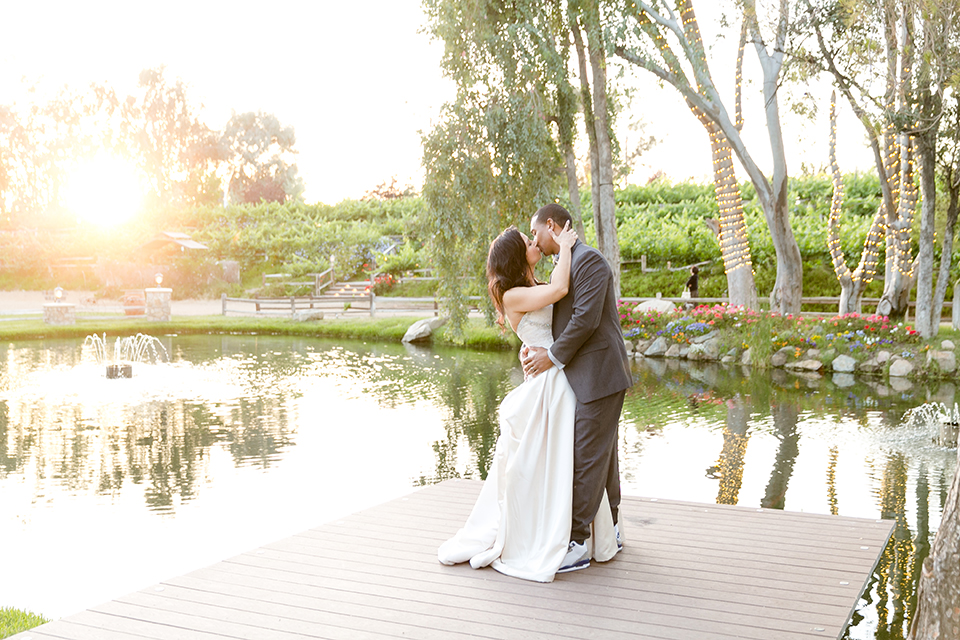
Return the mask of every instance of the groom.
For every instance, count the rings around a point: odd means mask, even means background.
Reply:
[[[598,511],[606,488],[615,527],[618,520],[620,489],[618,459],[618,425],[626,390],[633,382],[616,306],[617,300],[612,271],[600,252],[578,240],[572,248],[571,271],[569,293],[553,306],[553,343],[549,350],[532,347],[522,353],[524,374],[537,375],[555,365],[563,370],[577,398],[575,421],[573,505],[571,535],[567,554],[558,572],[572,571],[589,567],[590,557],[585,541],[590,537],[590,526]],[[531,219],[531,234],[543,255],[556,255],[560,249],[550,232],[559,233],[571,219],[569,212],[558,204],[549,204],[538,210]],[[621,546],[619,527],[616,528],[618,551]]]

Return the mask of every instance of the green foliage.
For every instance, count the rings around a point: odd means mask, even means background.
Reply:
[[[0,607],[0,638],[6,638],[21,632],[25,631],[50,621],[47,618],[30,612],[8,607]]]
[[[282,126],[275,115],[258,111],[232,114],[219,138],[220,150],[230,175],[227,189],[228,199],[234,203],[284,202],[299,199],[304,189],[304,185],[293,159],[294,154],[295,134],[292,126]]]
[[[406,244],[393,254],[381,257],[378,261],[380,272],[391,274],[398,278],[408,272],[412,272],[416,270],[423,269],[427,263],[427,256],[423,254],[408,243]]]
[[[509,225],[526,226],[533,211],[549,199],[550,187],[556,180],[556,151],[545,124],[538,116],[536,106],[527,95],[511,95],[487,102],[476,100],[477,96],[462,96],[459,102],[445,107],[440,123],[424,138],[425,198],[427,205],[423,222],[432,232],[426,240],[432,264],[439,277],[438,295],[443,298],[451,320],[451,330],[455,336],[466,320],[465,285],[479,288],[485,281],[485,266],[488,242]]]

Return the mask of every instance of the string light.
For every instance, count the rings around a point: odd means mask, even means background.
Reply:
[[[736,270],[747,267],[753,272],[747,229],[743,213],[741,196],[735,173],[732,149],[726,137],[715,123],[701,110],[689,104],[692,111],[707,131],[710,139],[713,165],[715,194],[719,212],[719,241],[726,274],[733,274]]]

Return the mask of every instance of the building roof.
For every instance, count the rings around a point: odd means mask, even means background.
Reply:
[[[188,234],[177,232],[164,231],[140,247],[140,250],[150,252],[172,243],[176,244],[187,249],[209,249],[206,245],[191,239]]]

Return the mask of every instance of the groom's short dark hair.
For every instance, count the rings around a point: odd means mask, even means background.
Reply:
[[[540,208],[534,215],[534,221],[544,223],[549,219],[553,220],[561,230],[569,222],[572,229],[573,225],[572,218],[570,214],[565,208],[555,203],[551,203]]]

